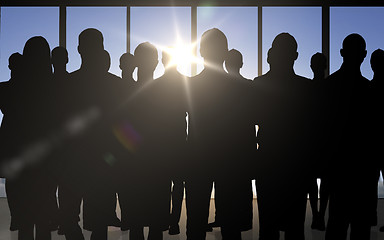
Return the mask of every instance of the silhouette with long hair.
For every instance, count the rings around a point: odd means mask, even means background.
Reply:
[[[327,62],[326,57],[324,54],[317,52],[311,58],[310,67],[314,75],[312,83],[313,82],[316,93],[315,110],[317,114],[314,120],[316,125],[313,129],[317,132],[314,135],[314,141],[318,143],[313,146],[317,149],[312,150],[318,153],[315,157],[317,166],[313,173],[312,179],[308,186],[308,192],[312,214],[312,221],[311,228],[316,230],[325,231],[325,215],[328,203],[329,195],[329,184],[328,169],[325,168],[329,165],[326,161],[327,157],[326,151],[324,151],[324,145],[326,141],[325,134],[327,130],[323,123],[327,120],[322,118],[326,115],[325,104],[324,105],[326,96],[324,93],[325,77],[325,71],[327,67]],[[317,178],[321,178],[320,186],[320,190],[318,189]],[[318,195],[320,192],[320,207],[318,210]]]
[[[51,206],[54,206],[55,199],[51,197],[52,190],[55,186],[50,162],[52,157],[48,154],[39,154],[45,151],[46,146],[42,140],[54,130],[52,99],[52,71],[49,45],[43,37],[31,37],[26,43],[23,50],[23,75],[10,85],[8,90],[10,94],[8,95],[5,114],[1,132],[1,141],[5,150],[1,152],[1,159],[6,159],[8,166],[3,173],[7,179],[8,192],[14,197],[13,206],[18,209],[13,214],[17,222],[18,239],[51,239],[52,221],[54,217]],[[16,171],[12,171],[16,160],[20,166]],[[31,150],[26,152],[25,148]]]
[[[298,45],[294,37],[288,33],[280,33],[274,39],[268,53],[267,60],[271,69],[265,74],[254,79],[255,88],[260,102],[269,103],[261,106],[258,121],[259,129],[257,137],[260,145],[258,152],[256,183],[260,228],[259,239],[279,239],[279,230],[285,231],[285,239],[304,239],[304,226],[307,190],[307,183],[311,180],[308,175],[310,162],[308,141],[304,140],[309,137],[310,124],[312,121],[310,111],[310,80],[295,74],[293,67],[298,55],[297,49]]]
[[[254,125],[248,115],[251,111],[247,107],[249,102],[247,91],[251,91],[251,85],[230,77],[223,68],[223,64],[228,52],[228,44],[226,36],[218,29],[214,28],[203,33],[200,43],[200,53],[204,60],[204,70],[198,75],[192,78],[189,84],[192,102],[189,111],[189,133],[188,138],[191,157],[185,167],[187,171],[186,187],[187,219],[187,239],[205,239],[208,220],[210,200],[213,182],[215,182],[215,190],[222,200],[220,211],[222,221],[221,232],[223,239],[241,239],[241,231],[252,226],[246,226],[249,222],[244,222],[241,214],[243,205],[238,198],[242,193],[242,186],[239,182],[251,181],[247,173],[249,160],[253,158],[252,153],[256,147],[246,139],[254,139]]]
[[[376,49],[371,55],[370,63],[372,70],[374,73],[373,79],[371,81],[371,85],[373,98],[372,111],[373,115],[372,119],[374,128],[375,130],[373,134],[372,139],[376,139],[373,143],[373,154],[377,159],[375,163],[376,169],[376,186],[372,186],[377,189],[380,176],[380,171],[383,175],[384,170],[384,166],[382,162],[380,162],[380,157],[376,157],[381,155],[380,151],[381,141],[379,137],[384,130],[382,126],[383,120],[383,116],[379,113],[378,109],[382,106],[383,99],[382,98],[382,94],[384,79],[384,73],[383,69],[384,63],[384,50],[380,49]],[[372,212],[371,222],[371,226],[377,226],[377,219],[378,191],[372,191],[372,198],[374,210]],[[380,227],[380,232],[384,232],[384,226]]]
[[[370,219],[373,210],[371,198],[376,183],[375,168],[370,155],[371,137],[371,131],[369,118],[370,114],[370,94],[369,81],[361,75],[360,67],[367,53],[365,39],[358,34],[354,33],[347,36],[343,41],[340,53],[343,58],[343,62],[339,70],[332,74],[326,79],[329,115],[328,113],[330,134],[327,138],[328,145],[332,148],[330,166],[330,183],[329,216],[325,239],[346,239],[349,226],[351,230],[350,239],[370,239]],[[359,192],[354,198],[349,197],[351,192]],[[358,139],[364,139],[364,141],[355,141]]]

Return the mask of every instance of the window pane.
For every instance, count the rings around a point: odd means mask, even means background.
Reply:
[[[269,69],[269,65],[267,62],[267,53],[271,46],[273,39],[280,33],[287,32],[294,36],[298,44],[298,51],[299,55],[295,63],[294,67],[296,74],[304,76],[309,78],[313,78],[313,74],[310,68],[310,59],[313,54],[317,52],[321,52],[322,47],[321,42],[322,37],[321,32],[321,7],[265,7],[263,10],[263,30],[262,34],[263,40],[263,51],[262,55],[263,73],[266,73]]]
[[[384,31],[382,31],[382,24],[384,21],[384,7],[332,7],[330,11],[330,70],[333,72],[339,69],[342,62],[342,58],[340,55],[340,51],[343,39],[348,35],[352,33],[357,33],[365,38],[367,45],[367,56],[364,61],[361,68],[363,76],[367,77],[368,79],[372,79],[373,75],[370,65],[370,57],[372,52],[378,48],[384,49]]]
[[[197,12],[197,33],[198,41],[200,40],[202,34],[207,30],[213,28],[219,28],[227,36],[229,49],[236,49],[242,53],[244,64],[240,72],[245,77],[251,79],[257,76],[257,39],[258,41],[257,32],[257,7],[198,7]],[[200,72],[203,68],[203,63],[197,65],[197,72]],[[198,57],[200,55],[199,51],[200,47],[198,42]]]
[[[67,7],[67,47],[69,55],[69,62],[66,69],[70,72],[79,69],[81,62],[80,56],[77,50],[79,34],[86,28],[95,28],[99,30],[103,33],[104,41],[104,48],[109,52],[111,59],[111,63],[110,72],[121,77],[121,71],[119,67],[119,59],[122,54],[126,52],[126,7]]]
[[[164,72],[164,67],[161,61],[161,50],[168,47],[175,47],[182,51],[189,48],[191,43],[191,7],[131,7],[131,53],[133,53],[135,49],[139,44],[147,41],[153,44],[157,47],[159,56],[159,63],[155,71],[154,76],[156,78],[161,76]],[[191,72],[191,65],[187,62],[183,62],[178,65],[178,70],[184,74],[190,76]]]

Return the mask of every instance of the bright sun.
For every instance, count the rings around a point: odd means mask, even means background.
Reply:
[[[202,60],[196,57],[194,53],[194,44],[186,44],[182,42],[178,42],[177,44],[171,47],[160,47],[161,50],[166,52],[171,56],[171,60],[169,64],[166,68],[172,67],[173,66],[177,66],[180,71],[183,72],[187,72],[190,68],[192,64],[198,64],[202,63]]]

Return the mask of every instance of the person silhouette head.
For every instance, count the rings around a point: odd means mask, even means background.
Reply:
[[[355,33],[348,35],[343,41],[342,45],[342,49],[340,51],[341,56],[343,57],[343,65],[349,68],[354,69],[360,69],[360,67],[363,61],[367,54],[366,45],[364,38],[360,35],[356,33]]]
[[[66,73],[66,65],[68,62],[68,53],[66,49],[66,48],[59,46],[57,47],[55,47],[52,51],[52,63],[54,70],[55,74],[61,74]]]
[[[227,55],[228,51],[228,43],[227,38],[223,32],[216,28],[212,28],[203,33],[200,43],[200,53],[204,60],[204,64],[207,68],[207,66],[212,66],[216,68],[219,67],[221,70],[223,67],[223,63]]]
[[[381,49],[376,49],[371,55],[370,62],[372,70],[374,73],[374,78],[380,76],[382,79],[384,76],[384,51]]]
[[[103,37],[102,33],[98,30],[93,28],[89,28],[82,31],[79,36],[78,43],[78,51],[81,56],[82,62],[82,67],[97,67],[98,65],[99,57],[103,54],[104,48],[103,41]]]
[[[298,45],[296,40],[293,36],[288,33],[283,32],[277,35],[272,43],[272,47],[269,49],[268,54],[267,61],[270,65],[271,72],[276,70],[281,73],[289,72],[293,72],[293,66],[295,61],[298,57],[298,53],[297,51]]]
[[[11,79],[19,78],[23,72],[23,56],[19,53],[18,52],[11,54],[11,55],[8,60],[8,67],[11,72]]]
[[[234,75],[240,75],[240,69],[242,68],[243,64],[243,57],[241,53],[237,50],[235,49],[231,49],[228,53],[228,54],[225,61],[225,66],[229,74]]]
[[[314,74],[314,79],[320,79],[318,78],[324,79],[325,75],[325,71],[327,67],[327,61],[326,57],[323,53],[317,52],[311,58],[310,62],[310,66]]]
[[[110,68],[111,62],[111,60],[110,55],[108,51],[104,50],[103,52],[102,50],[100,61],[100,68],[99,70],[104,73],[108,72]]]
[[[124,53],[120,58],[120,64],[119,66],[122,71],[122,78],[125,79],[132,79],[132,75],[136,66],[134,55],[130,53]]]
[[[158,63],[158,53],[156,47],[152,44],[148,42],[144,42],[144,43],[139,44],[136,48],[134,52],[135,59],[137,63],[138,71],[138,82],[144,83],[150,80],[153,80],[153,74],[155,70]]]
[[[51,58],[51,53],[49,45],[45,38],[40,36],[36,36],[29,39],[26,43],[23,50],[23,58],[24,60],[26,73],[28,77],[35,77],[39,79],[44,78],[50,77],[52,73]]]

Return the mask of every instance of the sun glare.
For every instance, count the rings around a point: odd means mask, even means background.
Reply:
[[[169,54],[171,58],[169,64],[164,68],[170,68],[176,66],[180,72],[189,75],[188,72],[191,72],[190,71],[192,64],[197,64],[201,63],[201,59],[197,58],[195,54],[194,55],[195,44],[186,44],[182,42],[178,42],[175,46],[169,47],[160,47],[161,50]]]

